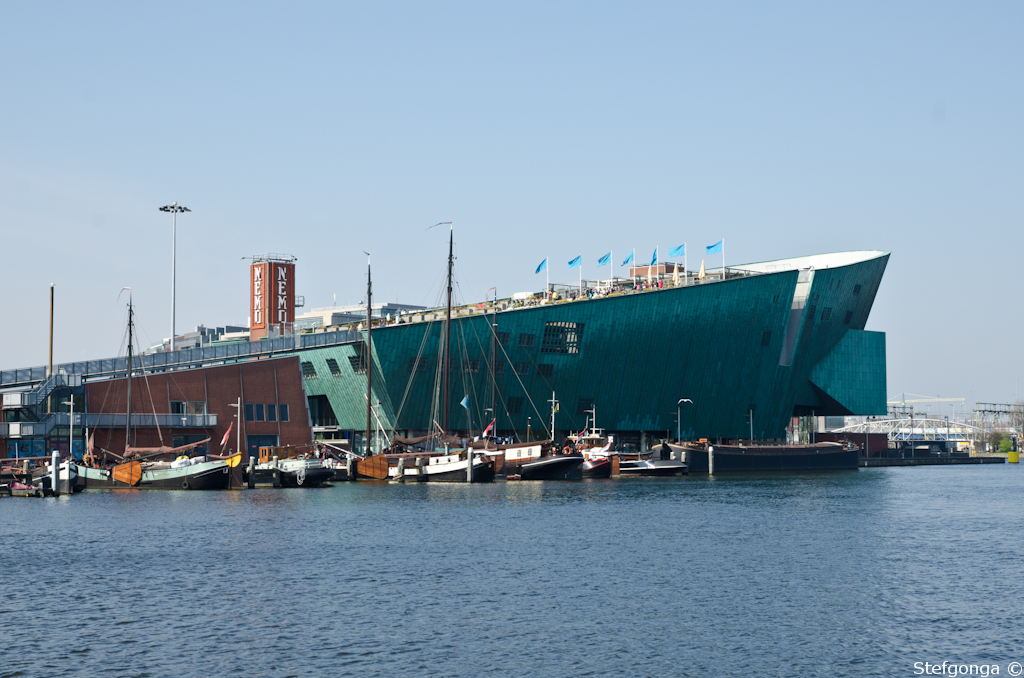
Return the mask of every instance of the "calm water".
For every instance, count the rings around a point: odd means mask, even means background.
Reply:
[[[551,676],[911,676],[914,661],[997,663],[1024,661],[1021,517],[1024,513],[1024,469],[1007,466],[875,469],[847,472],[554,483],[500,483],[486,486],[341,484],[333,488],[231,492],[93,491],[67,499],[0,499],[0,676],[304,676],[308,675]]]

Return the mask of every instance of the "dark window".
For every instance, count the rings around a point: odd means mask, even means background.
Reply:
[[[816,305],[811,304],[808,310],[810,319],[813,324],[816,316],[817,310]]]
[[[582,341],[584,323],[564,322],[546,322],[541,349],[541,353],[570,354],[579,354]]]
[[[279,406],[280,422],[289,422],[289,404],[280,404]]]
[[[510,414],[517,414],[521,413],[523,405],[523,397],[508,397],[508,410]]]
[[[772,335],[771,331],[766,331],[762,333],[761,344],[762,347],[766,347],[770,345],[771,339],[771,335]]]
[[[277,422],[277,408],[276,404],[267,404],[267,421],[272,422]]]
[[[529,362],[517,362],[514,367],[516,374],[520,376],[528,376],[530,372],[530,366],[531,366]]]
[[[321,395],[317,396],[308,396],[307,401],[310,418],[313,426],[322,427],[338,426],[338,422],[327,396]],[[281,421],[287,421],[287,404],[281,404]]]
[[[826,322],[830,321],[832,309],[831,307],[826,307],[822,309],[821,318],[821,322]]]
[[[326,359],[326,363],[333,377],[337,377],[341,376],[341,371],[339,366],[336,360],[332,358]]]
[[[311,362],[302,362],[301,365],[303,377],[309,379],[313,378],[317,378],[317,374],[315,368]]]
[[[859,284],[855,284],[854,288],[853,289],[853,294],[858,296],[860,292],[862,288],[863,287]]]
[[[581,398],[578,400],[577,411],[577,415],[582,415],[587,414],[587,411],[593,408],[593,398]]]
[[[481,361],[480,359],[467,359],[463,364],[463,368],[464,372],[471,373],[475,373],[479,372]]]
[[[259,422],[264,421],[264,404],[254,404],[255,412],[255,421]]]
[[[206,415],[206,405],[205,401],[189,401],[186,405],[185,411],[184,413],[188,415]]]
[[[245,420],[250,422],[255,420],[254,413],[254,409],[253,404],[244,404],[245,414]]]
[[[495,375],[503,375],[505,368],[505,362],[496,362],[494,366],[494,371]]]
[[[366,370],[366,364],[363,353],[358,354],[360,355],[350,356],[348,358],[351,367],[356,374],[365,374]]]
[[[779,300],[779,295],[777,294],[773,296],[773,303],[777,303]]]
[[[552,376],[553,372],[553,366],[554,365],[550,364],[541,363],[537,365],[537,374],[541,376]]]
[[[844,324],[849,325],[851,321],[853,316],[853,312],[851,311],[847,311],[844,318]]]
[[[428,362],[425,358],[420,358],[418,364],[416,358],[414,357],[409,359],[408,366],[409,373],[414,371],[418,373],[426,372],[428,368]]]
[[[535,335],[531,334],[520,334],[518,338],[518,343],[519,347],[526,348],[532,348],[535,343]]]
[[[511,333],[507,332],[497,332],[497,336],[498,340],[501,345],[506,347],[509,345],[511,337]]]
[[[185,414],[185,403],[181,401],[170,401],[170,414],[180,415]]]

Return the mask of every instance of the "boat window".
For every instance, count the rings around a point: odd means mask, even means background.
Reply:
[[[248,403],[244,405],[245,413],[245,421],[249,422],[254,421],[254,409],[253,404],[248,404]]]
[[[264,404],[254,404],[255,414],[255,421],[260,422],[265,420],[264,415]]]
[[[272,422],[277,422],[277,405],[272,403],[267,405],[267,421]]]
[[[280,421],[285,422],[289,421],[289,404],[279,404],[280,416]]]

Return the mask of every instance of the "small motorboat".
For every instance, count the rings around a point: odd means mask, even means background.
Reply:
[[[683,462],[670,459],[640,459],[629,461],[620,461],[619,472],[621,476],[672,476],[685,475],[689,472],[687,465]]]
[[[593,457],[585,459],[582,465],[582,478],[610,478],[612,471],[612,459],[607,456],[593,456]]]
[[[260,475],[279,473],[281,487],[318,487],[335,476],[335,469],[327,465],[320,459],[302,454],[297,454],[294,447],[260,447],[259,452],[259,462],[256,466],[256,472]]]

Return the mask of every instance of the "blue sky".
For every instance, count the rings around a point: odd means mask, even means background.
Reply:
[[[893,253],[868,329],[887,331],[889,390],[997,401],[1011,400],[1022,366],[1019,310],[1024,120],[1024,8],[1018,3],[241,3],[3,3],[0,7],[0,233],[4,256],[0,368],[44,364],[48,284],[57,284],[57,361],[116,355],[122,337],[120,287],[132,285],[145,343],[170,334],[170,219],[155,208],[176,200],[195,210],[178,221],[178,329],[246,322],[246,256],[267,251],[298,256],[298,291],[311,307],[361,300],[366,249],[374,254],[377,297],[431,305],[437,297],[447,244],[437,221],[455,221],[461,297],[478,301],[493,284],[503,294],[540,288],[535,265],[549,255],[553,282],[577,279],[564,264],[582,251],[585,277],[594,274],[596,259],[614,247],[617,260],[635,245],[640,259],[685,241],[695,250],[725,237],[729,263],[850,249],[885,249]]]

